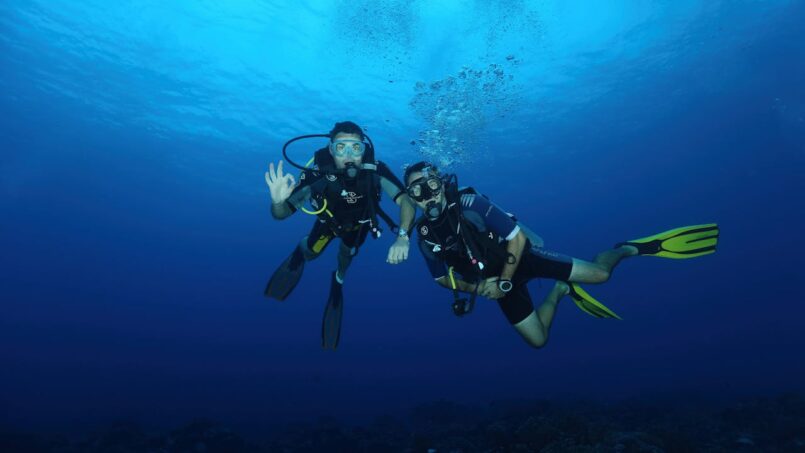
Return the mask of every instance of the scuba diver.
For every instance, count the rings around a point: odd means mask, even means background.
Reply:
[[[621,319],[618,315],[595,299],[581,287],[578,283],[602,283],[608,280],[614,268],[622,259],[638,255],[680,259],[697,257],[715,252],[719,231],[717,224],[690,226],[674,229],[652,236],[616,244],[613,249],[602,252],[591,262],[563,255],[544,249],[542,239],[485,197],[469,187],[459,189],[455,175],[442,175],[435,166],[427,162],[419,162],[408,167],[404,176],[407,194],[425,214],[414,225],[418,232],[418,244],[431,274],[438,284],[452,290],[454,296],[453,311],[458,316],[463,316],[472,310],[477,295],[496,300],[507,319],[530,346],[540,348],[546,344],[559,300],[568,294],[581,310],[595,317]],[[541,277],[552,279],[557,282],[535,312],[527,286],[528,280]],[[460,293],[470,293],[469,297],[462,298]]]
[[[317,258],[334,238],[340,238],[340,246],[337,257],[337,268],[332,274],[329,297],[324,314],[322,328],[322,347],[335,349],[338,345],[343,307],[342,287],[348,267],[369,233],[375,238],[379,238],[382,230],[377,219],[381,217],[398,236],[388,253],[387,262],[396,264],[408,258],[409,243],[408,232],[415,216],[415,207],[406,196],[404,186],[385,164],[375,160],[374,147],[371,140],[357,124],[346,121],[337,123],[329,133],[300,136],[290,140],[283,146],[283,157],[292,165],[301,169],[298,185],[291,174],[283,172],[283,161],[278,162],[276,171],[272,162],[265,177],[272,199],[271,213],[275,219],[282,220],[299,210],[318,217],[311,230],[275,272],[268,283],[264,293],[266,297],[285,301],[302,277],[305,262]],[[328,146],[318,150],[311,161],[304,167],[293,162],[287,155],[287,147],[295,141],[312,137],[329,138]],[[386,192],[401,209],[399,229],[380,206],[381,190]],[[309,201],[314,210],[303,207]]]

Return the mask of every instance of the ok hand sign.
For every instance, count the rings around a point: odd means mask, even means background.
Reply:
[[[290,196],[296,185],[295,178],[290,174],[283,174],[283,163],[280,159],[275,173],[274,163],[270,163],[269,169],[265,174],[265,179],[270,191],[273,204],[279,204],[285,202]]]

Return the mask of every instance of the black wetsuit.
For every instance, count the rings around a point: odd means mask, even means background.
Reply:
[[[436,279],[447,276],[449,266],[461,275],[465,281],[472,282],[491,277],[499,276],[507,260],[511,258],[506,250],[507,243],[516,236],[521,229],[515,219],[483,196],[470,189],[462,189],[459,193],[459,199],[449,205],[434,222],[424,218],[417,223],[418,244],[432,276]],[[532,247],[529,240],[522,255],[521,260],[512,279],[513,289],[497,302],[510,323],[515,324],[526,318],[534,309],[527,286],[529,280],[541,277],[559,280],[568,280],[572,269],[572,258],[540,248]],[[471,254],[483,263],[483,270],[470,259]],[[459,220],[459,208],[464,221]]]
[[[375,171],[361,170],[356,178],[348,178],[341,174],[333,174],[314,168],[302,171],[299,177],[299,183],[286,202],[291,211],[299,209],[309,201],[313,204],[313,209],[317,211],[324,206],[324,199],[327,204],[326,210],[319,214],[307,238],[307,249],[315,255],[319,255],[335,237],[340,237],[344,245],[352,250],[353,256],[365,240],[372,227],[376,225],[378,212],[374,212],[379,202],[381,189],[395,200],[405,190],[402,184],[384,163],[377,161]]]

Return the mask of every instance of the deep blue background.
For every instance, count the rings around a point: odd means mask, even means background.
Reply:
[[[805,223],[802,206],[805,160],[805,6],[800,2],[675,2],[675,7],[553,2],[447,2],[437,8],[420,2],[312,2],[298,6],[258,2],[123,3],[86,2],[10,1],[0,9],[0,423],[45,429],[76,430],[116,417],[134,417],[155,425],[207,415],[246,429],[260,429],[274,422],[329,414],[353,420],[441,398],[476,404],[499,398],[655,398],[666,394],[716,398],[804,389],[803,298],[798,292]],[[336,353],[319,349],[319,329],[335,248],[308,265],[302,284],[284,304],[261,298],[266,279],[313,222],[301,213],[282,223],[272,220],[263,175],[268,162],[278,160],[281,143],[294,135],[323,132],[345,118],[367,125],[384,160],[396,171],[428,151],[408,144],[427,130],[479,134],[450,169],[542,234],[551,249],[588,259],[615,242],[685,224],[718,222],[722,229],[719,253],[696,260],[632,259],[621,265],[608,285],[587,288],[625,318],[622,322],[592,319],[566,301],[560,306],[548,348],[536,352],[522,341],[491,302],[481,300],[472,316],[459,320],[450,313],[450,293],[433,285],[417,251],[400,267],[384,264],[391,235],[366,243],[345,285],[346,309],[341,345]],[[418,114],[412,99],[440,95],[415,88],[455,74],[463,66],[504,65],[513,54],[520,65],[505,66],[511,82],[488,89],[462,92],[505,108],[471,110],[456,125]],[[552,282],[533,283],[535,300],[543,296]]]

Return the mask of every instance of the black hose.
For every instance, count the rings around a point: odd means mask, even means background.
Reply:
[[[307,168],[298,164],[288,157],[287,151],[287,147],[292,143],[298,140],[310,138],[330,138],[329,134],[311,134],[295,137],[289,140],[283,145],[282,152],[284,158],[288,163],[297,168],[304,171]],[[364,134],[364,137],[367,139],[372,151],[372,158],[375,159],[374,152],[374,147],[373,143],[371,139],[368,135]]]
[[[329,134],[312,134],[308,135],[304,135],[293,138],[289,140],[283,145],[282,152],[284,159],[293,166],[301,170],[305,170],[306,168],[298,164],[288,157],[287,152],[287,147],[292,143],[298,140],[310,138],[329,138]]]

